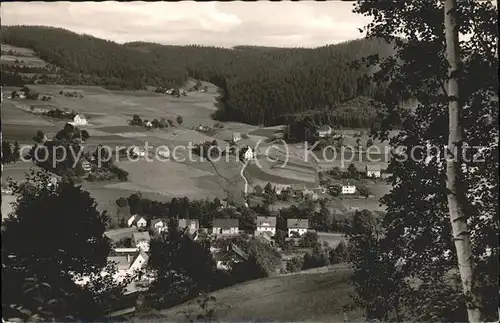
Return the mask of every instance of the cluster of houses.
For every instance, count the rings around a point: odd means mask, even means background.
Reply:
[[[149,231],[155,234],[165,232],[168,228],[167,222],[162,219],[155,219],[149,222],[146,218],[136,215],[132,215],[127,222],[128,227],[106,231],[105,235],[116,244],[127,239],[131,243],[125,247],[121,246],[116,246],[108,258],[108,262],[113,262],[117,271],[114,278],[119,281],[143,271],[148,262],[151,237]],[[238,236],[241,232],[239,228],[240,223],[239,219],[229,218],[225,219],[214,219],[212,229],[201,228],[198,219],[178,219],[178,227],[182,229],[194,240],[198,240],[200,232],[204,232],[209,236],[215,239]],[[223,250],[213,247],[211,251],[219,269],[228,269],[228,261],[241,261],[248,258],[247,254],[236,245],[230,244],[228,248]],[[273,238],[277,230],[277,217],[258,216],[256,222],[255,237],[265,243],[273,244]],[[305,219],[287,219],[287,232],[289,236],[296,237],[304,235],[309,229],[309,221]],[[137,291],[151,282],[152,277],[146,273],[137,277],[127,287],[129,291]],[[86,279],[79,278],[76,282],[85,283]]]

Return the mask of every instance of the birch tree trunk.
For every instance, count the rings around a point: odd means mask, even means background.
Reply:
[[[448,77],[449,125],[449,129],[448,148],[451,155],[447,160],[446,167],[446,186],[448,190],[447,196],[449,213],[452,229],[453,238],[456,249],[459,270],[464,293],[468,299],[467,306],[468,318],[469,322],[481,322],[482,316],[479,295],[473,291],[473,266],[471,244],[467,218],[460,197],[457,195],[462,193],[457,187],[460,183],[461,151],[460,146],[463,138],[460,126],[460,109],[458,100],[459,94],[458,82],[456,74],[460,60],[459,48],[458,29],[456,18],[457,0],[445,0],[444,7],[444,19],[447,59],[449,64]]]

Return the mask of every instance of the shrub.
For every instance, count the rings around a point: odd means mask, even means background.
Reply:
[[[115,175],[121,181],[127,181],[129,173],[126,171],[116,166],[112,166],[110,169],[110,172]]]

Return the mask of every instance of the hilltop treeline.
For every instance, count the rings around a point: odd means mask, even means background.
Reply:
[[[362,95],[372,97],[380,88],[369,83],[364,76],[371,71],[352,68],[350,63],[354,60],[375,53],[386,55],[390,52],[390,46],[379,40],[358,40],[313,49],[297,48],[272,48],[252,46],[240,46],[230,49],[201,46],[169,46],[150,43],[135,42],[123,45],[86,35],[80,35],[63,29],[48,27],[13,26],[1,28],[1,41],[11,45],[32,48],[39,57],[60,68],[66,83],[93,84],[116,88],[142,89],[147,85],[161,87],[171,87],[182,86],[190,77],[214,83],[221,89],[215,119],[240,121],[248,123],[270,125],[276,123],[281,115],[317,109],[334,109],[337,104]]]

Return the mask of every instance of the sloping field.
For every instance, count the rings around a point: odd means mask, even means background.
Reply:
[[[345,320],[343,306],[353,303],[349,295],[353,288],[347,283],[351,271],[345,270],[332,272],[276,277],[256,280],[230,287],[213,293],[216,299],[216,316],[219,321],[230,322],[296,322],[300,321],[331,322],[340,322]],[[158,319],[162,321],[177,322],[187,322],[185,316],[182,311],[193,311],[195,315],[200,312],[195,300],[170,309],[149,315],[145,319]],[[362,314],[358,311],[346,312],[348,321],[363,321]]]

